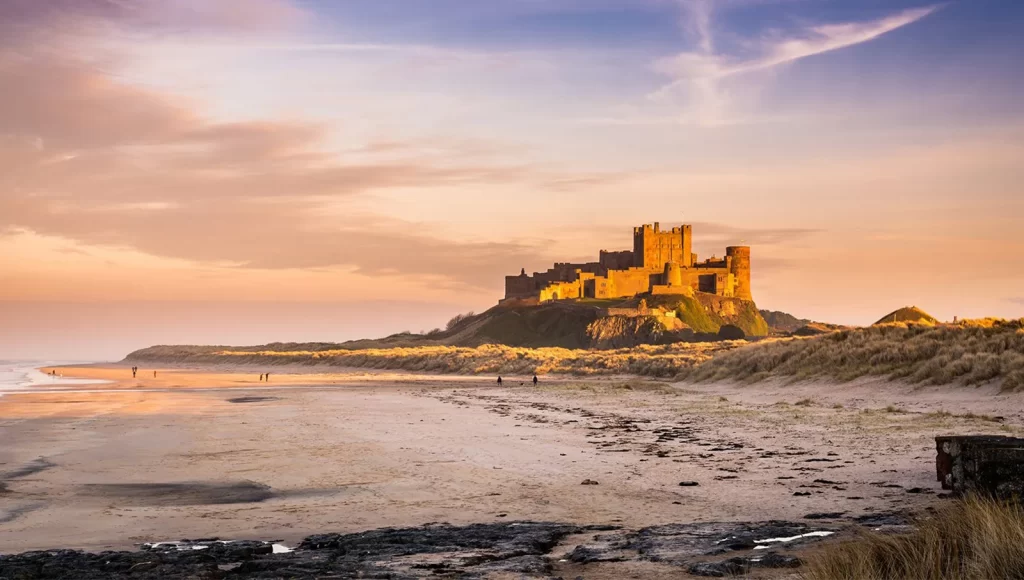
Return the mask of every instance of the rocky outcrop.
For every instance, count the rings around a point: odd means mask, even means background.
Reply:
[[[429,577],[456,578],[512,577],[553,579],[559,576],[559,561],[580,564],[632,561],[657,562],[703,576],[741,575],[755,568],[798,567],[802,561],[780,550],[822,539],[833,532],[804,524],[783,522],[669,524],[634,530],[620,530],[614,526],[579,526],[555,523],[521,521],[458,526],[434,524],[411,528],[387,528],[348,534],[320,534],[307,537],[293,550],[277,543],[254,541],[185,540],[146,545],[136,551],[93,553],[61,549],[0,556],[0,578],[30,580],[58,578],[171,580],[237,578],[386,578],[401,580]],[[576,534],[588,534],[582,543],[555,554],[559,543]]]
[[[726,324],[721,326],[718,332],[718,338],[722,340],[744,340],[746,336],[745,332],[740,327],[730,324]]]
[[[35,579],[53,578],[100,579],[150,579],[155,580],[237,578],[389,578],[397,580],[410,580],[437,575],[444,577],[482,577],[492,574],[506,574],[516,577],[549,577],[551,564],[545,555],[568,534],[603,529],[542,522],[510,522],[456,527],[444,524],[402,529],[387,528],[352,534],[321,534],[308,537],[293,551],[268,542],[203,540],[159,543],[133,552],[111,552],[91,553],[73,550],[38,551],[0,557],[0,578]]]
[[[760,310],[760,313],[765,320],[771,332],[778,334],[791,333],[803,326],[811,323],[811,320],[798,318],[788,313],[780,311],[764,310]]]
[[[648,315],[646,316],[608,316],[599,318],[587,326],[587,334],[591,348],[606,349],[627,348],[643,344],[665,344],[688,340],[695,334],[674,318],[670,319],[676,323],[670,330],[662,317]]]

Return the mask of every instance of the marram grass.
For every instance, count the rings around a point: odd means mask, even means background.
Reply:
[[[945,504],[932,516],[919,521],[912,532],[904,534],[886,534],[874,531],[862,531],[849,541],[826,544],[818,551],[809,555],[803,577],[807,580],[971,580],[1024,579],[1024,511],[1018,503],[979,498],[970,498]]]
[[[954,384],[977,385],[998,381],[1004,390],[1024,390],[1024,320],[1004,321],[985,319],[953,325],[930,326],[910,324],[892,324],[845,330],[810,338],[761,342],[720,354],[683,373],[686,379],[701,382],[731,380],[751,382],[778,377],[799,380],[829,378],[845,381],[867,376],[878,376],[920,384]]]
[[[156,346],[131,353],[126,360],[198,365],[225,364],[274,366],[295,365],[359,368],[461,374],[538,374],[559,373],[577,375],[606,375],[625,374],[669,378],[698,363],[710,359],[716,352],[738,346],[738,342],[717,342],[713,343],[679,343],[655,346],[649,345],[613,350],[589,350],[556,348],[529,348],[488,345],[476,347],[430,346],[354,349],[284,349],[276,344],[274,349],[257,347],[245,348],[185,346]]]

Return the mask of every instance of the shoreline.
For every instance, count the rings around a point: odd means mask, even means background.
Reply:
[[[546,378],[537,387],[508,380],[500,389],[489,378],[384,372],[297,374],[271,371],[271,382],[260,383],[258,374],[169,369],[132,381],[126,367],[103,365],[65,367],[65,375],[114,381],[109,389],[54,389],[0,398],[0,486],[0,531],[4,553],[64,546],[93,550],[120,549],[177,538],[263,539],[297,547],[303,538],[322,532],[354,533],[443,522],[458,526],[512,521],[617,526],[629,534],[651,526],[782,521],[843,530],[863,517],[925,509],[938,503],[934,467],[934,436],[947,433],[1024,433],[1022,396],[959,388],[914,389],[874,380],[838,387],[833,384],[692,385],[632,377]]]
[[[66,369],[70,369],[73,374],[75,368],[88,365],[93,363],[54,361],[5,361],[0,367],[0,397],[4,394],[15,394],[36,389],[45,390],[49,387],[78,386],[112,382],[106,379],[87,378],[71,374],[65,376],[62,370],[55,376],[49,374],[49,370]]]

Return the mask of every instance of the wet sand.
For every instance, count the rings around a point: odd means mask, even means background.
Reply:
[[[133,380],[125,367],[64,368],[64,375],[112,380],[108,385],[0,396],[0,553],[49,548],[128,549],[145,542],[207,537],[276,540],[292,545],[311,533],[360,531],[388,526],[415,526],[431,522],[469,523],[520,520],[619,525],[630,528],[679,522],[801,520],[808,514],[827,513],[838,521],[868,514],[925,507],[936,503],[933,436],[948,433],[1021,433],[1024,424],[1019,395],[999,395],[986,389],[952,388],[917,390],[881,382],[835,385],[694,386],[625,378],[544,380],[539,388],[511,376],[500,389],[487,378],[426,376],[355,372],[304,374],[272,372],[270,384],[258,381],[260,370],[199,372],[163,368]]]

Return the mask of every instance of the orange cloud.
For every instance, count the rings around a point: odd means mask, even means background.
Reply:
[[[590,178],[554,176],[524,166],[483,164],[458,157],[375,160],[364,151],[352,163],[323,146],[329,128],[322,124],[300,121],[220,122],[203,117],[194,103],[163,93],[122,83],[83,60],[28,46],[0,47],[0,85],[11,88],[0,95],[0,232],[28,231],[87,244],[135,249],[152,255],[250,268],[279,269],[347,266],[370,276],[396,272],[437,277],[453,287],[492,287],[506,269],[500,264],[543,261],[534,248],[514,241],[498,243],[448,240],[416,225],[357,212],[336,219],[322,216],[355,196],[387,188],[413,186],[420,188],[501,182],[549,181],[554,187]],[[161,9],[150,3],[123,4],[94,1],[71,10],[71,5],[21,11],[21,23],[59,22],[70,12],[83,17],[133,19]],[[386,152],[403,151],[395,143]]]
[[[41,31],[60,32],[88,30],[116,25],[159,31],[181,30],[238,31],[264,32],[284,29],[304,22],[308,17],[304,10],[288,0],[48,0],[6,0],[0,8],[0,25],[9,35],[15,33],[31,35]]]

